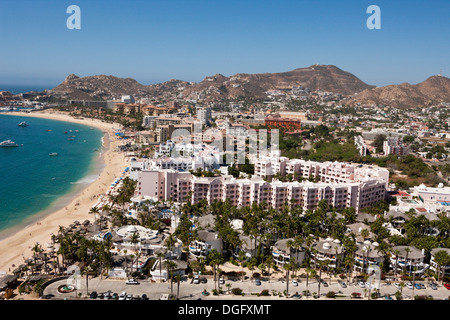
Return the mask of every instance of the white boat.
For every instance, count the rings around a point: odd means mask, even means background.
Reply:
[[[55,153],[50,153],[49,156],[58,156],[58,153],[54,152]]]
[[[19,145],[14,142],[10,140],[6,140],[0,143],[0,147],[19,147],[17,146]]]
[[[17,125],[20,127],[26,127],[29,125],[24,121],[20,123]]]

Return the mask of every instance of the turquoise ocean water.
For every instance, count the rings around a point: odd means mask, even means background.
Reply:
[[[8,230],[29,224],[40,214],[58,209],[68,204],[72,196],[97,178],[103,166],[101,159],[103,132],[95,128],[68,122],[36,118],[5,115],[0,113],[0,141],[11,140],[17,143],[20,147],[8,148],[0,148],[0,236]],[[30,125],[27,127],[19,127],[18,123],[25,121]],[[51,153],[57,153],[57,156],[50,156]]]

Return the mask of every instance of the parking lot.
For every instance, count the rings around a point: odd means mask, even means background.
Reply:
[[[259,285],[255,280],[225,280],[221,287],[223,294],[216,296],[211,293],[219,285],[213,281],[213,277],[207,276],[207,283],[194,283],[193,279],[184,278],[180,283],[178,295],[180,299],[278,299],[286,299],[284,293],[287,288],[286,282],[282,280],[261,280]],[[101,279],[97,278],[89,280],[87,290],[85,281],[83,277],[78,284],[79,288],[73,292],[61,293],[57,290],[60,286],[66,284],[66,280],[58,281],[49,285],[44,291],[44,295],[52,295],[52,299],[77,299],[80,292],[83,298],[88,298],[91,292],[96,291],[99,295],[109,291],[111,295],[116,292],[117,296],[126,291],[129,301],[132,297],[141,298],[144,293],[151,300],[157,300],[171,292],[170,282],[153,282],[146,280],[139,281],[139,284],[126,284],[124,280]],[[423,283],[425,289],[409,288],[405,286],[402,290],[391,284],[382,282],[379,287],[381,296],[390,295],[394,296],[397,291],[402,291],[403,299],[410,299],[414,296],[419,295],[431,296],[435,299],[447,299],[450,295],[450,290],[439,284],[435,291],[427,283]],[[332,290],[343,299],[350,299],[353,293],[359,293],[362,298],[368,299],[369,289],[365,287],[364,283],[360,284],[356,283],[350,284],[344,288],[338,283],[333,281],[332,283],[322,283],[320,290],[321,296]],[[307,290],[306,281],[297,279],[296,285],[289,281],[289,297],[297,293],[301,295],[301,299],[306,299],[302,291]],[[311,294],[319,293],[318,280],[309,281],[308,289]],[[245,296],[235,296],[230,292],[234,288],[240,288]],[[177,296],[178,286],[174,281],[172,292]],[[264,290],[268,290],[269,296],[257,297]],[[208,296],[201,294],[205,290],[209,292]]]

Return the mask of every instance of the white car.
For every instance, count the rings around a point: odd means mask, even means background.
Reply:
[[[411,282],[407,282],[409,283],[406,283],[406,285],[409,289],[413,289],[413,286]]]
[[[292,285],[294,286],[298,286],[298,284],[297,280],[292,280]]]
[[[361,288],[364,288],[365,286],[365,282],[361,281],[359,281],[358,284]]]
[[[394,282],[394,286],[398,289],[401,289],[401,287],[400,283],[396,282],[395,284]]]
[[[219,280],[220,285],[221,284],[225,284],[225,281],[223,277],[222,276]]]
[[[117,300],[125,300],[127,295],[127,293],[126,292],[122,292],[119,296],[119,299]]]
[[[197,274],[195,277],[194,275],[193,282],[195,284],[199,284],[200,282],[199,276]]]
[[[138,285],[139,283],[137,280],[133,279],[129,279],[124,283],[134,285]]]
[[[371,287],[371,283],[367,282],[365,282],[365,287],[370,289]]]

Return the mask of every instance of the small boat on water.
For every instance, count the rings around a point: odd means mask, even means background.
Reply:
[[[54,152],[52,153],[50,153],[49,156],[58,156],[58,153]]]
[[[53,131],[50,129],[45,130],[48,132]]]
[[[27,127],[28,126],[27,122],[24,121],[20,123],[17,125],[20,127]]]
[[[64,134],[67,134],[69,132],[65,131]]]
[[[0,147],[19,147],[17,146],[19,145],[14,142],[10,140],[6,140],[0,143]]]

